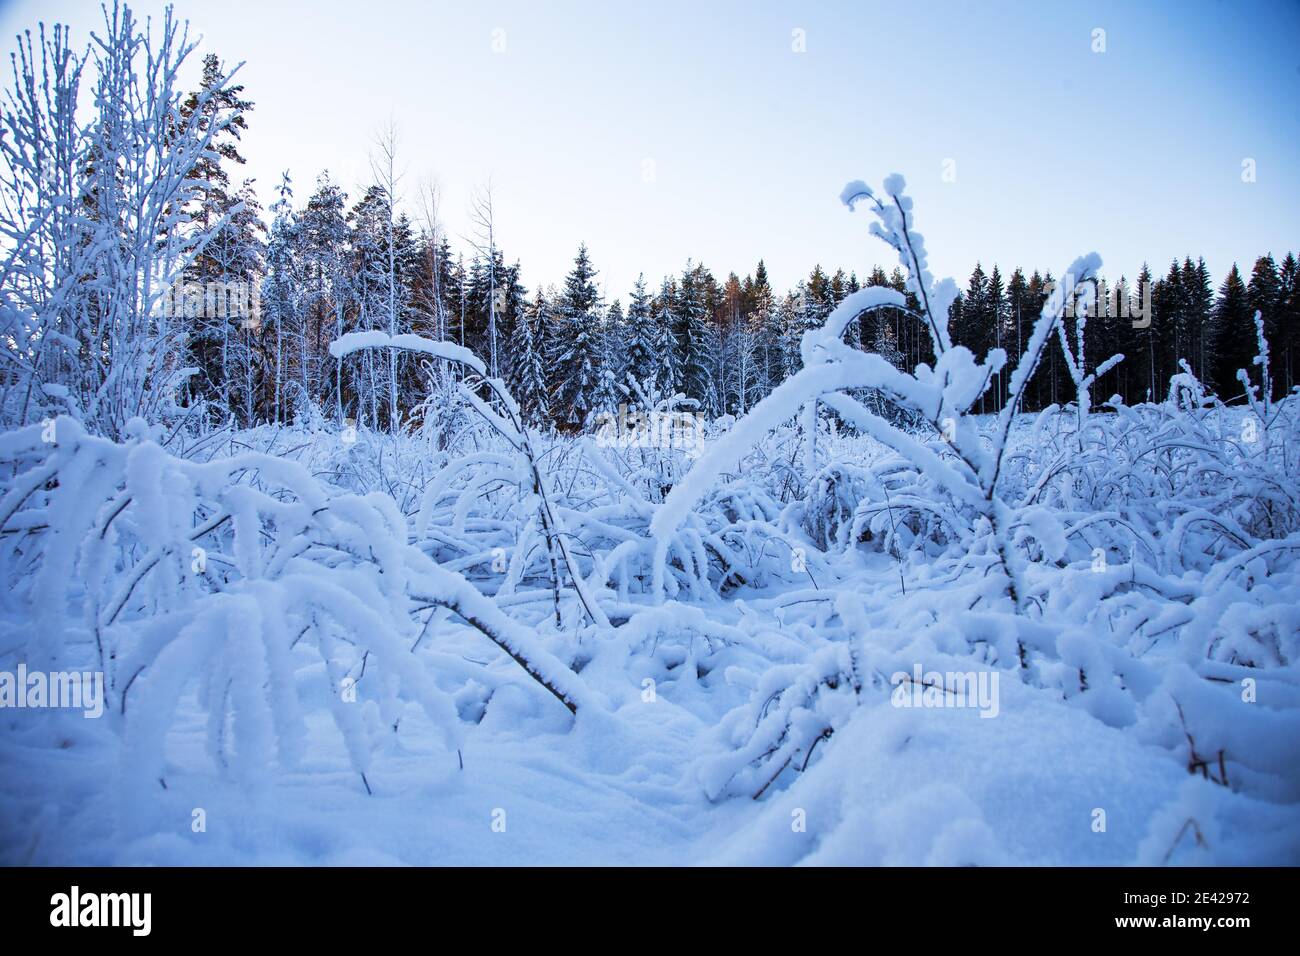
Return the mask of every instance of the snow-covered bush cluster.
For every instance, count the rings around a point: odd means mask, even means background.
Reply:
[[[846,327],[868,310],[907,307],[903,293],[877,286],[853,294],[801,342],[803,368],[738,420],[707,424],[703,452],[546,434],[527,427],[505,386],[468,350],[415,336],[360,332],[334,341],[336,360],[396,349],[457,368],[457,429],[383,434],[304,414],[295,426],[214,432],[166,417],[60,416],[0,436],[0,566],[6,578],[0,669],[103,671],[107,718],[91,727],[60,712],[0,711],[5,753],[38,770],[0,792],[6,811],[45,807],[33,839],[0,825],[0,857],[28,861],[77,859],[57,825],[98,836],[86,860],[280,859],[256,828],[296,833],[288,859],[323,856],[264,796],[329,787],[331,804],[397,797],[412,753],[421,765],[420,808],[382,804],[386,813],[484,819],[419,862],[488,859],[488,811],[523,799],[534,740],[561,754],[551,773],[612,797],[585,812],[592,856],[631,827],[661,826],[682,858],[767,862],[1294,862],[1300,853],[1300,400],[1272,401],[1263,330],[1256,367],[1242,371],[1249,404],[1227,408],[1185,370],[1156,404],[1095,403],[1089,389],[1103,363],[1086,356],[1086,319],[1065,321],[1065,302],[1101,265],[1095,254],[1071,263],[1018,358],[996,349],[981,358],[953,342],[946,324],[954,284],[932,278],[901,176],[877,192],[854,182],[842,197],[873,212],[872,232],[897,251],[937,359],[910,374],[843,341]],[[1054,337],[1069,359],[1078,401],[1024,417],[1015,401]],[[218,803],[257,811],[218,856],[188,827],[190,807]],[[945,707],[953,674],[993,691],[977,720]],[[1004,370],[1012,398],[995,417],[971,412]],[[39,754],[85,755],[94,781]],[[378,835],[383,852],[402,859],[403,838]],[[92,809],[114,794],[112,812],[70,806],[88,792]],[[567,795],[547,784],[554,814]],[[640,397],[671,412],[672,397]]]

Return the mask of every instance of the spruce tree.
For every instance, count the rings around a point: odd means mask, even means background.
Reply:
[[[287,412],[285,386],[291,379],[289,368],[292,358],[291,339],[298,310],[303,278],[297,268],[296,251],[300,226],[293,208],[293,194],[290,175],[284,172],[277,193],[277,200],[269,207],[273,217],[267,249],[262,297],[264,321],[273,339],[271,420],[277,424],[286,419]]]
[[[584,243],[575,258],[575,265],[566,278],[560,300],[557,321],[557,335],[553,356],[558,381],[552,408],[557,419],[571,426],[582,427],[597,406],[599,381],[599,366],[602,344],[598,310],[599,292],[594,282],[597,273],[591,263],[587,249]]]
[[[514,322],[509,340],[511,357],[507,375],[507,387],[519,405],[525,421],[534,426],[541,424],[549,415],[546,379],[546,365],[542,347],[544,331],[550,316],[550,307],[543,292],[538,290],[533,303],[525,307]]]
[[[683,273],[677,298],[673,335],[681,371],[681,390],[688,399],[692,399],[704,406],[708,404],[712,383],[708,359],[708,337],[711,314],[709,295],[713,278],[702,265],[691,266],[689,262]]]
[[[1247,288],[1247,300],[1252,316],[1256,310],[1262,315],[1265,336],[1271,347],[1275,344],[1282,345],[1281,325],[1282,285],[1276,264],[1271,254],[1260,257],[1256,260]],[[1275,370],[1273,376],[1275,395],[1270,397],[1278,398],[1284,393]]]
[[[623,394],[620,385],[624,382],[628,365],[627,354],[627,328],[620,301],[616,298],[607,309],[600,328],[600,358],[596,407],[601,410],[612,411],[622,402]]]
[[[327,172],[318,177],[316,188],[299,218],[298,246],[299,272],[303,277],[303,301],[294,332],[298,365],[298,381],[301,396],[320,405],[332,405],[337,416],[343,418],[341,363],[329,357],[326,351],[329,341],[345,332],[345,311],[352,296],[353,270],[348,251],[349,228],[344,213],[347,195],[331,181]]]
[[[835,304],[832,292],[832,281],[826,275],[818,263],[810,274],[804,290],[805,298],[801,317],[804,331],[822,326]]]
[[[187,123],[195,116],[198,128],[205,133],[217,127],[209,149],[196,160],[187,178],[199,184],[195,200],[185,211],[187,218],[203,234],[225,218],[225,224],[207,244],[197,250],[182,279],[196,284],[204,290],[202,308],[195,307],[188,343],[188,362],[200,371],[191,381],[191,391],[201,398],[217,402],[226,413],[238,412],[244,424],[250,424],[247,394],[243,403],[236,401],[235,387],[253,374],[247,367],[254,359],[256,345],[243,315],[230,316],[217,295],[206,294],[213,284],[246,283],[260,280],[265,231],[250,180],[232,192],[229,168],[247,162],[237,148],[254,103],[242,97],[244,86],[223,84],[222,64],[216,54],[206,55],[199,86],[181,106],[181,120]],[[233,358],[243,357],[244,375],[231,367]]]
[[[761,259],[755,270],[751,293],[751,310],[748,324],[756,338],[755,348],[758,372],[751,404],[759,400],[772,390],[781,379],[779,330],[776,319],[776,308],[775,297],[767,275],[765,264]]]
[[[1196,266],[1190,268],[1190,257],[1184,262],[1183,285],[1185,291],[1187,315],[1187,328],[1192,340],[1190,361],[1199,377],[1206,373],[1208,358],[1208,343],[1207,339],[1214,301],[1214,291],[1211,277],[1203,258],[1198,259]]]
[[[961,300],[960,312],[953,333],[955,343],[964,345],[978,357],[985,353],[987,307],[986,309],[987,277],[981,264],[977,262]]]
[[[656,354],[659,344],[652,312],[651,298],[647,292],[643,274],[638,277],[632,293],[626,317],[626,374],[634,375],[639,382],[652,383],[657,371]]]
[[[995,263],[989,278],[985,293],[985,304],[988,329],[985,340],[986,349],[1004,348],[1003,326],[1006,312],[1005,287],[999,268]],[[996,386],[980,400],[986,411],[999,412],[1001,408],[1004,377],[1003,372],[999,372]]]
[[[1220,290],[1213,317],[1214,343],[1214,355],[1212,385],[1221,399],[1230,401],[1243,396],[1243,388],[1236,376],[1239,369],[1251,370],[1253,357],[1256,353],[1256,332],[1246,287],[1235,262]]]
[[[671,396],[684,391],[683,370],[684,366],[675,335],[677,323],[678,291],[675,279],[666,276],[652,305],[652,315],[654,323],[657,362],[656,381],[662,391]]]
[[[1288,253],[1283,262],[1279,276],[1278,342],[1270,343],[1275,369],[1273,377],[1278,384],[1279,395],[1288,395],[1297,383],[1296,360],[1300,355],[1300,266],[1294,254]]]

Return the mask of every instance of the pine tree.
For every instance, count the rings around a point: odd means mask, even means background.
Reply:
[[[687,398],[699,402],[702,407],[709,405],[712,381],[709,365],[708,340],[711,315],[710,293],[714,280],[703,264],[692,266],[689,262],[683,273],[677,298],[673,336],[681,369],[681,390]]]
[[[625,374],[631,374],[641,381],[652,382],[657,371],[656,352],[659,344],[652,312],[651,298],[646,290],[643,273],[638,278],[632,293],[626,318],[627,333],[626,338],[626,365]]]
[[[1126,276],[1122,275],[1114,292],[1119,314],[1113,319],[1114,335],[1113,352],[1119,352],[1126,358],[1116,366],[1112,373],[1114,386],[1110,388],[1111,393],[1118,394],[1125,404],[1131,404],[1139,400],[1146,380],[1140,376],[1145,330],[1133,327],[1139,317],[1128,307],[1136,298],[1140,299],[1140,289],[1136,289]]]
[[[265,369],[266,344],[265,329],[251,294],[253,288],[260,288],[264,267],[266,229],[252,180],[245,180],[227,212],[228,219],[204,250],[204,255],[216,268],[218,288],[205,290],[205,318],[200,327],[213,337],[220,334],[222,343],[222,374],[226,406],[244,426],[255,425],[265,411],[267,403],[264,388],[269,379]]]
[[[681,358],[675,334],[678,306],[678,291],[675,279],[667,277],[663,280],[659,293],[652,304],[652,315],[655,337],[655,353],[657,357],[656,382],[663,392],[671,396],[684,392],[684,364]]]
[[[854,342],[863,350],[869,352],[873,351],[881,326],[893,323],[890,309],[875,309],[857,318],[850,324],[849,331],[850,340]],[[892,286],[889,277],[881,267],[875,266],[867,277],[866,287],[871,288]]]
[[[984,355],[987,350],[987,296],[988,278],[978,261],[969,279],[967,290],[962,297],[959,316],[953,334],[954,342],[965,346],[978,357]]]
[[[596,407],[601,410],[612,411],[621,403],[624,394],[620,387],[625,379],[627,367],[627,326],[619,300],[615,299],[606,311],[600,330],[600,360],[598,377],[599,381]]]
[[[1260,257],[1256,261],[1247,288],[1247,302],[1252,316],[1257,310],[1262,318],[1266,339],[1271,343],[1281,343],[1282,336],[1279,335],[1282,302],[1281,281],[1275,262],[1271,254]],[[1278,376],[1274,374],[1274,386],[1277,393],[1270,397],[1277,398],[1284,394],[1281,390],[1282,383],[1277,381]]]
[[[498,297],[501,306],[497,319],[501,334],[507,341],[513,332],[514,326],[526,310],[528,289],[521,283],[521,264],[517,259],[512,265],[503,269],[499,277],[498,287],[501,291]]]
[[[1213,387],[1221,399],[1229,401],[1243,395],[1243,389],[1236,376],[1239,369],[1252,370],[1252,358],[1256,353],[1256,331],[1245,285],[1235,262],[1220,290],[1213,317],[1214,340]]]
[[[1279,278],[1279,311],[1277,341],[1272,347],[1276,369],[1273,376],[1278,383],[1280,395],[1288,395],[1297,383],[1296,359],[1300,352],[1300,266],[1294,254],[1288,253],[1283,262]]]
[[[509,341],[511,357],[507,379],[508,389],[517,402],[526,421],[535,427],[549,416],[546,376],[546,364],[543,355],[543,336],[550,317],[550,305],[542,291],[538,290],[533,303],[521,312],[514,323]]]
[[[304,282],[303,301],[294,335],[297,340],[298,377],[303,397],[322,405],[332,404],[339,419],[344,415],[341,385],[341,363],[329,357],[326,351],[330,340],[343,334],[346,308],[352,296],[353,277],[348,248],[349,229],[344,212],[348,196],[330,180],[327,172],[318,177],[316,188],[299,218],[297,253]]]
[[[804,331],[821,327],[835,305],[832,293],[832,283],[818,263],[810,274],[804,290],[805,297],[801,317]]]
[[[786,295],[778,307],[774,323],[778,331],[779,368],[776,385],[795,374],[802,366],[800,344],[804,327],[807,296],[802,281],[794,292]]]
[[[1205,376],[1208,360],[1208,348],[1207,337],[1214,301],[1214,294],[1211,276],[1203,258],[1199,259],[1195,267],[1191,267],[1190,256],[1184,262],[1182,285],[1183,284],[1187,314],[1186,325],[1191,341],[1191,362],[1198,376]]]
[[[352,266],[352,305],[355,310],[354,327],[363,330],[378,330],[393,334],[402,334],[410,329],[412,281],[418,269],[418,251],[409,219],[404,216],[393,217],[387,189],[372,185],[349,213]],[[413,396],[397,395],[400,381],[410,378],[401,374],[408,357],[392,362],[392,356],[368,350],[347,364],[349,380],[372,427],[388,426],[395,428],[404,407],[411,407]]]
[[[989,328],[986,338],[987,348],[1004,348],[1003,334],[1006,311],[1005,286],[998,266],[995,264],[989,277],[985,293],[985,302],[986,316]],[[996,386],[981,399],[981,405],[988,411],[997,412],[1001,410],[1004,379],[1003,373],[999,371]],[[986,401],[991,404],[991,408],[985,406]]]
[[[216,234],[196,252],[182,279],[203,289],[201,308],[197,303],[188,310],[193,321],[188,344],[190,363],[199,370],[199,376],[191,380],[191,388],[200,398],[218,402],[228,412],[239,411],[244,424],[251,424],[250,396],[245,393],[243,404],[235,400],[235,388],[242,378],[247,385],[255,359],[255,346],[242,322],[249,316],[227,314],[227,290],[246,290],[260,280],[265,227],[261,221],[251,181],[245,181],[240,190],[232,192],[228,166],[246,163],[237,146],[254,103],[242,98],[243,85],[226,85],[218,55],[206,55],[199,86],[182,105],[179,116],[183,124],[195,119],[198,129],[206,133],[219,123],[209,148],[192,166],[188,179],[199,184],[194,202],[185,210],[194,235],[203,235],[225,220]],[[240,357],[244,375],[232,367],[232,357]]]
[[[843,269],[838,269],[830,281],[829,294],[830,304],[832,308],[837,307],[849,293],[849,280]]]
[[[744,294],[741,281],[733,271],[720,289],[721,297],[715,308],[711,346],[710,370],[713,381],[712,403],[720,415],[741,405],[741,393],[749,390],[753,379],[752,347],[741,348],[742,344],[750,346],[743,319]]]
[[[756,306],[758,297],[764,289],[770,296],[772,293],[772,288],[768,276],[764,260],[760,259],[755,269],[753,281],[753,287]]]
[[[200,183],[198,203],[191,211],[191,219],[207,227],[218,221],[233,204],[230,194],[230,177],[225,164],[245,165],[246,159],[239,153],[238,143],[247,127],[246,114],[253,109],[253,103],[242,98],[244,86],[222,84],[223,73],[219,57],[211,52],[204,57],[200,84],[181,107],[181,120],[186,121],[197,115],[199,131],[206,133],[221,116],[226,120],[213,138],[210,148],[195,162],[189,177]]]
[[[1017,267],[1013,272],[1007,286],[1007,329],[1006,348],[1009,353],[1017,362],[1024,349],[1025,334],[1037,318],[1032,309],[1029,286],[1023,270]]]
[[[1191,340],[1190,291],[1184,283],[1184,273],[1178,262],[1174,259],[1166,276],[1165,313],[1165,329],[1173,333],[1172,340],[1166,342],[1173,347],[1169,356],[1171,368],[1176,367],[1179,360],[1188,360],[1195,355],[1194,344]]]
[[[266,271],[262,295],[264,320],[273,337],[274,349],[271,420],[278,424],[283,421],[286,413],[284,387],[290,379],[289,364],[291,358],[290,339],[298,311],[303,278],[298,271],[295,253],[299,240],[299,225],[292,204],[293,193],[290,176],[286,170],[277,191],[277,198],[270,208],[273,218],[266,254]]]
[[[1096,283],[1096,299],[1094,305],[1090,307],[1087,328],[1085,361],[1086,371],[1093,372],[1102,363],[1117,353],[1125,354],[1124,339],[1130,322],[1129,318],[1121,315],[1119,296],[1126,288],[1126,278],[1122,276],[1114,285],[1101,276]],[[1121,380],[1126,371],[1123,361],[1098,378],[1092,392],[1095,400],[1104,401],[1121,392]]]
[[[458,258],[452,254],[449,241],[445,234],[435,248],[436,306],[439,311],[439,339],[460,342],[461,334],[459,317],[464,277]]]
[[[1158,387],[1155,340],[1157,320],[1155,313],[1154,277],[1149,265],[1144,262],[1138,276],[1134,294],[1140,298],[1146,289],[1152,289],[1152,314],[1146,317],[1147,323],[1145,328],[1134,330],[1134,347],[1127,352],[1125,364],[1132,364],[1131,375],[1136,393],[1131,397],[1126,396],[1126,401],[1154,401],[1158,399]]]
[[[751,404],[758,401],[773,389],[780,380],[780,336],[777,322],[775,298],[767,274],[764,262],[760,260],[756,268],[751,291],[751,312],[748,319],[748,324],[755,338],[757,372]]]
[[[584,243],[575,258],[575,265],[566,278],[560,301],[556,340],[552,355],[558,381],[551,407],[556,418],[571,426],[582,427],[598,404],[599,365],[602,342],[598,308],[599,292],[594,282],[597,273],[591,263],[587,249]]]
[[[1050,404],[1059,404],[1058,388],[1063,372],[1063,357],[1058,343],[1054,343],[1046,349],[1044,358],[1046,366],[1045,372],[1040,365],[1035,410],[1041,409]],[[1055,281],[1049,269],[1040,277],[1037,271],[1031,276],[1030,285],[1031,295],[1035,296],[1033,307],[1033,313],[1036,317],[1040,315],[1047,302],[1049,291],[1055,287]]]

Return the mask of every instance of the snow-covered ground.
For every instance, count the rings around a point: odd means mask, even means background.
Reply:
[[[707,798],[694,769],[713,752],[714,732],[733,695],[688,677],[659,683],[655,701],[646,703],[630,678],[617,711],[575,718],[499,665],[467,663],[503,679],[480,721],[466,730],[463,768],[416,707],[406,708],[398,734],[387,734],[368,777],[373,794],[366,794],[319,695],[321,664],[304,660],[299,674],[307,702],[317,704],[303,762],[262,791],[253,793],[219,774],[205,751],[205,717],[192,699],[183,707],[168,745],[167,789],[153,796],[150,832],[123,840],[119,820],[132,813],[114,784],[121,772],[118,741],[107,723],[63,717],[67,746],[47,746],[43,732],[6,733],[0,743],[0,844],[5,864],[462,864],[1098,864],[1162,863],[1285,864],[1300,861],[1300,824],[1293,804],[1253,799],[1186,772],[1179,755],[1105,724],[1048,691],[1005,680],[997,719],[984,720],[976,709],[896,709],[885,696],[858,710],[800,780],[758,802],[743,796],[714,803]],[[429,668],[445,670],[444,657],[489,662],[496,649],[464,627],[451,630],[425,658]],[[891,593],[889,567],[862,576],[857,586]],[[938,653],[926,667],[966,670],[970,660]],[[1293,784],[1297,755],[1294,734],[1283,746]],[[1179,830],[1194,819],[1207,847]],[[1097,808],[1106,810],[1106,831],[1093,830]],[[194,832],[195,809],[204,811],[205,832]],[[1284,686],[1295,704],[1300,690],[1290,682]]]
[[[560,635],[548,621],[546,595],[510,606],[560,658],[583,661],[579,675],[600,702],[573,715],[477,630],[446,614],[419,640],[414,656],[458,710],[463,739],[456,749],[420,705],[372,692],[354,654],[335,648],[355,683],[359,734],[371,750],[363,783],[331,711],[340,692],[316,649],[295,646],[291,665],[306,732],[297,764],[247,777],[230,768],[233,726],[208,720],[203,673],[184,689],[166,737],[163,780],[123,782],[138,772],[120,720],[27,710],[0,712],[0,863],[98,864],[966,864],[1293,863],[1300,861],[1299,680],[1292,657],[1260,673],[1249,723],[1235,733],[1237,685],[1196,679],[1177,643],[1133,637],[1142,674],[1115,669],[1147,695],[1140,704],[1070,692],[1045,660],[1031,680],[1003,664],[1016,626],[992,613],[965,612],[970,586],[945,579],[942,560],[907,551],[901,594],[899,561],[865,542],[838,554],[798,533],[807,552],[801,574],[787,552],[770,565],[767,581],[657,610],[645,595],[601,595],[619,628]],[[429,451],[414,440],[260,429],[191,451],[219,462],[250,447],[282,452],[342,487],[402,486]],[[794,709],[791,725],[814,718],[834,727],[834,736],[803,748],[756,801],[752,796],[777,768],[746,748],[769,694],[816,675],[841,673],[850,649],[865,687]],[[919,665],[928,673],[998,673],[996,707],[902,707],[883,678]],[[1098,630],[1081,616],[1093,584],[1137,574],[1129,563],[1098,573],[1087,556],[1072,570],[1056,568],[1059,610],[1030,617],[1062,645]],[[1171,733],[1168,701],[1204,691],[1206,733],[1227,746],[1228,787],[1187,769],[1189,751],[1181,730]],[[870,466],[887,458],[873,441],[825,433],[826,457]],[[11,593],[0,649],[31,638],[30,605]],[[1264,583],[1295,617],[1300,585],[1292,562]],[[67,669],[96,669],[94,641],[81,629],[67,647]],[[460,564],[486,594],[496,589],[491,546],[476,565]],[[584,500],[598,477],[575,464],[570,499]],[[795,436],[780,431],[754,457],[777,461]],[[1034,419],[1017,419],[1012,444],[1032,443]],[[572,460],[585,453],[563,438],[547,454]],[[458,497],[429,526],[454,530]],[[584,449],[619,463],[619,449]],[[1225,663],[1215,679],[1249,672]],[[565,624],[580,620],[570,593]],[[1278,645],[1294,655],[1294,629]],[[387,460],[387,478],[366,469]],[[487,545],[495,532],[480,518]]]

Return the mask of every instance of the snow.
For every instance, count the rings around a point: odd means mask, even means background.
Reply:
[[[238,780],[215,771],[206,755],[205,717],[196,699],[185,701],[169,742],[165,791],[155,787],[146,828],[126,835],[113,823],[122,812],[101,782],[115,773],[116,736],[106,726],[83,721],[71,749],[46,748],[14,732],[0,736],[0,758],[10,770],[0,782],[0,842],[5,863],[140,865],[326,864],[331,865],[697,864],[788,865],[1132,864],[1162,859],[1190,814],[1211,841],[1208,851],[1188,840],[1172,851],[1177,863],[1294,863],[1300,850],[1300,823],[1288,804],[1237,794],[1188,773],[1164,749],[1062,704],[1049,692],[1004,679],[1000,713],[993,721],[961,709],[909,710],[890,707],[888,695],[850,710],[849,719],[800,779],[757,802],[745,796],[713,802],[688,767],[715,753],[711,731],[726,704],[687,691],[694,677],[660,682],[655,702],[643,701],[640,681],[624,677],[625,702],[605,720],[573,721],[518,680],[500,685],[481,724],[464,726],[463,771],[422,711],[405,709],[395,745],[371,757],[367,771],[373,797],[357,784],[347,752],[324,718],[309,711],[304,760],[274,781],[275,799],[259,801]],[[440,653],[484,660],[483,639],[461,625],[440,642]],[[968,657],[944,654],[927,660],[927,669],[966,669]],[[887,587],[892,569],[880,566],[859,579],[861,589]],[[1272,766],[1296,766],[1294,746],[1273,735],[1279,749]],[[206,811],[207,831],[191,832],[195,807]],[[1106,810],[1107,832],[1094,833],[1092,813]],[[506,832],[492,831],[493,814],[506,810]],[[795,810],[803,810],[806,832],[792,830]],[[299,660],[299,682],[310,680],[311,668]]]
[[[947,330],[952,283],[932,278],[900,175],[878,192],[851,182],[843,202],[871,204],[873,232],[898,253],[933,340],[935,361],[909,373],[842,340],[863,310],[907,305],[904,295],[883,286],[853,293],[799,343],[804,366],[738,419],[702,424],[702,453],[644,443],[633,447],[535,431],[476,355],[451,343],[374,331],[345,333],[329,349],[339,363],[372,350],[402,350],[466,367],[485,380],[451,387],[470,423],[451,434],[344,432],[316,417],[210,441],[201,424],[178,445],[146,415],[97,430],[70,416],[0,434],[0,570],[13,585],[0,599],[0,669],[92,671],[106,677],[102,720],[59,709],[0,708],[0,864],[540,864],[963,865],[1296,864],[1300,852],[1300,492],[1292,461],[1300,429],[1300,396],[1224,407],[1185,369],[1162,402],[1092,409],[1093,369],[1120,361],[1087,356],[1084,321],[1072,341],[1061,328],[1066,289],[1100,267],[1095,253],[1077,259],[1035,325],[1024,356],[974,355]],[[1078,401],[1029,417],[1014,400],[1054,336],[1063,349]],[[1009,366],[1013,400],[995,417],[973,414],[994,375]],[[678,397],[641,395],[657,414],[677,412]],[[865,389],[886,397],[895,418],[861,398]],[[1270,372],[1260,323],[1258,379]]]
[[[470,350],[452,343],[432,340],[410,333],[394,335],[372,330],[346,333],[329,344],[329,353],[338,360],[362,350],[374,348],[392,348],[410,351],[460,363],[468,366],[480,374],[486,374],[485,367],[481,360]]]
[[[813,694],[826,676],[885,652],[871,669],[969,670],[969,641],[1013,658],[1002,615],[953,617],[954,600],[914,575],[904,598],[892,560],[867,554],[835,564],[839,580],[828,619],[822,590],[782,588],[712,607],[672,603],[632,612],[615,642],[597,637],[567,692],[580,704],[572,717],[461,617],[443,618],[417,654],[391,647],[414,691],[395,704],[396,735],[369,721],[381,699],[347,703],[329,689],[347,670],[335,631],[322,632],[324,658],[265,630],[284,618],[277,602],[322,604],[382,655],[388,624],[317,575],[256,576],[271,564],[238,559],[256,587],[180,630],[160,617],[158,640],[141,631],[138,656],[158,661],[132,688],[125,738],[110,721],[63,721],[69,748],[50,748],[33,714],[5,713],[0,758],[12,770],[0,784],[0,857],[7,863],[566,864],[1086,864],[1294,862],[1300,849],[1295,802],[1300,681],[1296,676],[1297,542],[1272,538],[1213,565],[1204,580],[1142,572],[1153,587],[1194,599],[1185,641],[1213,642],[1222,660],[1240,659],[1270,613],[1283,640],[1260,678],[1258,719],[1242,725],[1223,689],[1184,664],[1178,643],[1142,666],[1097,644],[1093,628],[1058,629],[1138,571],[1119,564],[1096,574],[1084,562],[1074,585],[1047,592],[1057,606],[1026,642],[1056,649],[1062,666],[1097,674],[1121,664],[1124,683],[1143,696],[1114,695],[1077,707],[1044,677],[1036,684],[1004,672],[998,718],[985,721],[970,709],[895,709],[884,692],[809,704],[794,696],[767,716],[771,734],[788,718],[803,729],[785,745],[804,748],[826,722],[836,725],[801,775],[787,769],[758,801],[732,778],[768,747],[745,732],[745,709],[792,685]],[[567,679],[555,633],[510,616],[475,587],[401,541],[384,557],[384,528],[402,519],[352,497],[315,497],[346,527],[359,523],[388,575],[403,577],[417,601],[422,587],[489,624],[554,680]],[[213,763],[209,713],[189,677],[226,642],[231,679],[244,667],[298,692],[268,694],[274,711],[237,699],[231,764]],[[1026,543],[1038,542],[1049,561],[1087,553],[1082,537],[1109,526],[1104,511],[1064,527],[1052,509],[1037,505],[1019,516]],[[1187,770],[1174,699],[1184,708],[1188,730],[1207,754],[1225,748],[1237,792]],[[143,502],[162,493],[158,472],[175,466],[146,442],[116,459]],[[268,477],[276,465],[244,456],[197,469],[189,484],[210,491],[257,464]],[[160,498],[132,533],[165,537],[175,534]],[[754,437],[741,423],[707,449],[734,459]],[[68,430],[65,449],[85,446],[111,460],[114,447]],[[1189,814],[1196,819],[1209,847],[1176,838]],[[422,519],[439,527],[451,504],[429,498]],[[93,653],[93,644],[74,640],[62,650],[73,658]],[[299,482],[308,469],[281,465],[278,481]],[[461,516],[463,534],[479,534],[474,512]],[[137,786],[119,792],[102,781],[129,777]],[[207,830],[191,830],[193,809],[205,810]],[[1026,417],[1012,434],[1043,437]],[[1106,811],[1106,832],[1091,828],[1097,809]],[[505,810],[506,831],[491,828],[497,810]],[[858,637],[847,645],[835,636],[840,625]],[[822,453],[834,459],[850,446],[832,444]],[[647,521],[644,500],[628,513]],[[916,627],[937,611],[941,623]]]

